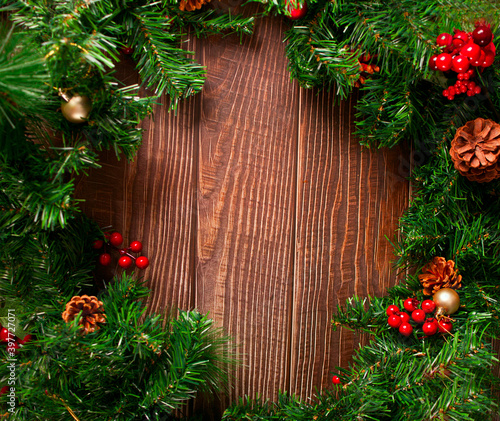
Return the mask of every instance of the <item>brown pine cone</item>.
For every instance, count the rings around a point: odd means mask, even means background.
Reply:
[[[487,119],[478,118],[468,122],[463,126],[458,129],[451,144],[450,153],[452,159],[456,170],[471,181],[482,182],[488,182],[500,177],[500,125],[491,120]]]
[[[212,0],[181,0],[179,5],[179,9],[182,11],[193,11],[196,9],[201,9],[202,5],[211,1]]]
[[[75,296],[66,304],[66,308],[62,315],[63,320],[66,322],[70,322],[75,319],[80,312],[82,312],[82,316],[79,323],[82,327],[84,333],[94,332],[99,327],[98,323],[105,323],[105,316],[103,307],[103,303],[94,296],[83,295],[81,296]]]
[[[461,282],[462,276],[458,274],[458,270],[454,269],[455,262],[451,260],[446,261],[444,257],[436,257],[430,262],[424,266],[423,271],[418,277],[424,288],[423,292],[426,295],[432,295],[442,288],[449,288],[456,289],[461,287]]]

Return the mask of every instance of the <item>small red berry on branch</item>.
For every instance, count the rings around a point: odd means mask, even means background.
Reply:
[[[0,331],[0,342],[8,342],[10,337],[11,339],[13,336],[8,330],[7,328],[3,327],[2,327]]]
[[[104,266],[108,266],[111,262],[111,255],[108,253],[104,253],[99,256],[99,260],[100,264]]]
[[[129,250],[135,253],[138,253],[142,251],[142,243],[139,241],[133,241],[129,246]]]
[[[397,328],[402,324],[403,320],[398,315],[394,314],[390,316],[389,315],[388,322],[389,326],[393,328]]]
[[[308,9],[306,1],[299,5],[300,1],[301,0],[288,0],[286,7],[289,17],[293,20],[297,20],[303,18],[306,14]]]
[[[423,332],[428,336],[431,336],[436,334],[438,330],[438,324],[437,320],[433,318],[428,318],[422,327]]]
[[[409,314],[405,312],[401,312],[400,311],[399,316],[404,324],[405,323],[409,322],[411,318]]]
[[[389,305],[386,311],[387,316],[391,316],[392,315],[400,312],[400,309],[395,305]]]
[[[149,261],[147,257],[143,256],[138,256],[140,257],[137,257],[135,262],[136,266],[140,269],[146,269],[149,265]]]
[[[450,320],[446,318],[442,318],[439,322],[438,320],[438,326],[439,332],[444,333],[451,333],[453,326],[453,325]]]
[[[404,302],[404,307],[406,311],[412,312],[417,309],[420,303],[417,299],[413,298],[407,298]]]
[[[424,310],[420,309],[417,309],[412,312],[412,316],[411,316],[414,322],[421,324],[424,323],[424,322],[426,318],[426,314]]]
[[[119,247],[123,242],[123,238],[121,234],[117,232],[113,232],[110,236],[109,240],[110,244],[116,247]]]
[[[409,337],[413,332],[413,328],[410,323],[406,322],[405,322],[401,324],[399,328],[399,332],[404,336]]]
[[[118,263],[122,268],[127,269],[133,264],[133,260],[128,256],[123,256],[119,259]]]
[[[332,378],[332,383],[336,385],[340,385],[341,383],[340,377],[336,375],[335,374]]]
[[[428,299],[426,300],[425,300],[421,303],[421,307],[425,312],[426,313],[431,313],[435,311],[436,307],[435,301]]]

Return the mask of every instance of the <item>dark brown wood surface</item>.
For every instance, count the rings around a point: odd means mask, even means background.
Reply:
[[[111,152],[102,154],[102,167],[79,181],[76,195],[85,200],[81,209],[104,227],[109,225],[123,233],[126,241],[141,240],[152,265],[143,273],[152,289],[149,304],[151,311],[195,308],[208,313],[236,340],[243,363],[237,370],[234,388],[222,402],[222,407],[242,395],[276,398],[279,390],[286,390],[306,398],[314,395],[315,389],[329,387],[331,375],[337,365],[346,366],[362,338],[345,331],[332,332],[329,321],[337,306],[353,295],[381,295],[397,278],[392,269],[393,250],[387,238],[395,238],[398,219],[409,201],[409,186],[405,180],[409,151],[403,147],[374,151],[364,150],[353,135],[355,95],[349,100],[335,105],[334,93],[303,90],[290,80],[282,39],[289,22],[284,18],[258,19],[254,36],[240,40],[234,36],[189,41],[188,48],[196,51],[196,59],[207,67],[207,79],[203,93],[181,104],[177,114],[167,112],[166,107],[157,106],[154,119],[144,122],[144,142],[134,163],[116,160]],[[126,83],[133,83],[136,77],[125,57],[120,70]]]

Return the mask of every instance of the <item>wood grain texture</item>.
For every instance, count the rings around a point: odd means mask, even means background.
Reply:
[[[98,222],[101,227],[111,226],[125,237],[125,245],[139,239],[143,244],[143,254],[150,259],[151,265],[139,274],[152,281],[148,284],[152,291],[148,303],[150,311],[160,312],[192,308],[194,304],[194,256],[195,186],[196,112],[196,98],[191,98],[180,105],[176,115],[168,112],[164,97],[161,104],[155,107],[154,118],[145,120],[142,124],[144,130],[143,143],[134,162],[117,161],[113,152],[104,152],[101,157],[102,168],[91,171],[88,177],[80,182],[77,189],[77,197],[86,199],[82,206],[83,211]],[[130,62],[124,57],[119,67],[121,79],[127,83],[135,83],[137,75]],[[113,269],[120,273],[120,268],[114,265]]]
[[[77,185],[77,197],[87,200],[81,208],[102,226],[110,226],[123,233],[127,242],[138,239],[144,242],[144,252],[152,264],[143,274],[152,289],[149,301],[150,311],[195,307],[209,315],[238,342],[243,363],[237,370],[233,389],[221,403],[201,403],[207,419],[220,419],[221,410],[238,397],[246,395],[275,399],[280,388],[307,398],[330,383],[330,373],[336,365],[345,366],[363,338],[346,331],[331,332],[330,319],[337,306],[353,295],[382,295],[396,277],[391,271],[392,248],[385,237],[393,238],[398,219],[408,202],[407,165],[409,153],[403,146],[387,151],[363,151],[352,134],[355,97],[335,106],[333,93],[300,90],[287,73],[283,39],[288,20],[271,17],[258,20],[253,37],[216,37],[190,41],[186,48],[196,51],[196,60],[207,66],[207,79],[203,92],[180,105],[177,115],[158,105],[153,120],[144,121],[144,142],[134,162],[117,161],[112,152],[101,154],[102,169],[94,170]],[[138,76],[125,59],[120,67],[124,81],[133,84]]]
[[[196,307],[211,314],[241,346],[241,355],[244,365],[238,368],[236,384],[229,397],[229,401],[246,394],[254,397],[257,393],[275,399],[279,390],[288,386],[292,272],[297,134],[297,86],[291,82],[287,71],[282,41],[284,21],[267,18],[258,22],[253,37],[245,38],[241,46],[237,38],[211,39],[202,44],[202,63],[208,67],[208,77],[202,96],[201,110],[198,188],[198,207]]]
[[[358,295],[362,297],[384,294],[386,288],[395,282],[395,274],[391,271],[392,247],[386,237],[393,239],[398,220],[408,201],[408,186],[401,165],[408,155],[403,147],[379,151],[363,150],[354,135],[355,94],[346,102],[334,106],[333,93],[301,91],[299,152],[298,159],[297,228],[293,307],[290,390],[302,396],[312,396],[317,388],[328,386],[335,366],[346,366],[361,338],[343,330],[332,332],[330,320],[338,305],[343,305],[348,297]]]

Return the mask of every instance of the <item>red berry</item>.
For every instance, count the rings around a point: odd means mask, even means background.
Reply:
[[[447,71],[451,69],[452,63],[452,57],[450,54],[446,53],[443,53],[439,54],[436,61],[436,65],[439,70],[443,71]]]
[[[436,42],[437,45],[446,47],[451,46],[453,38],[451,34],[447,33],[440,33],[442,34],[438,35]]]
[[[402,320],[398,315],[394,314],[390,316],[389,315],[388,322],[389,326],[393,328],[397,328],[401,325],[403,321]]]
[[[110,264],[111,262],[111,258],[110,254],[106,253],[104,253],[99,256],[99,261],[101,265],[106,266]]]
[[[468,96],[470,97],[475,95],[473,90],[468,90],[467,92],[467,96]]]
[[[95,240],[93,243],[92,247],[95,249],[99,249],[103,247],[104,243],[103,240]]]
[[[139,241],[134,241],[130,244],[129,248],[132,252],[137,253],[141,252],[142,250],[142,243]]]
[[[454,99],[454,95],[450,95],[446,98],[449,100],[453,100]]]
[[[463,85],[461,85],[460,88],[460,93],[466,93],[467,91],[467,86]]]
[[[490,52],[495,53],[496,53],[496,49],[494,43],[492,42],[491,41],[488,45],[482,48],[484,52],[492,51]]]
[[[481,54],[481,49],[477,44],[470,42],[469,42],[461,49],[460,54],[472,60],[478,60]]]
[[[409,323],[405,322],[401,324],[399,328],[399,331],[402,335],[407,337],[411,335],[413,331],[413,328]]]
[[[485,59],[486,55],[485,51],[481,50],[479,58],[476,60],[471,60],[469,61],[471,66],[478,67],[482,65]]]
[[[473,90],[476,86],[476,83],[473,81],[469,81],[467,84],[468,89],[469,89]]]
[[[474,92],[476,95],[481,93],[481,87],[477,86],[474,88]]]
[[[422,301],[421,305],[422,311],[423,309],[425,313],[431,313],[435,311],[436,305],[434,301],[429,299]]]
[[[404,302],[404,307],[407,311],[412,312],[418,308],[419,304],[420,304],[418,300],[414,298],[407,298]],[[454,95],[455,91],[454,88],[450,87],[448,88],[449,92],[449,95]]]
[[[493,35],[489,25],[478,25],[472,34],[472,37],[475,43],[480,46],[483,47],[487,45],[492,41]]]
[[[8,342],[10,336],[11,339],[12,337],[12,336],[8,330],[4,327],[2,327],[2,329],[0,331],[0,342]]]
[[[469,66],[469,60],[466,56],[460,55],[453,57],[452,66],[452,70],[458,73],[464,72],[468,70]]]
[[[453,325],[449,320],[443,319],[442,320],[438,322],[438,324],[439,332],[444,333],[450,333],[453,327]]]
[[[148,258],[144,256],[139,256],[141,257],[137,257],[136,262],[135,260],[136,266],[140,269],[145,269],[149,266],[149,262]]]
[[[488,51],[485,53],[485,57],[483,62],[480,66],[485,68],[490,66],[493,64],[495,56],[495,53],[491,52],[492,51]]]
[[[452,86],[451,85],[448,89],[448,95],[450,96],[454,96],[456,93],[456,91],[454,87]]]
[[[446,90],[443,90],[442,95],[443,93],[443,96],[447,97],[449,94],[448,89],[444,89]]]
[[[133,49],[134,48],[130,47],[127,46],[122,48],[122,52],[126,55],[131,55],[133,53]]]
[[[23,345],[29,342],[33,339],[33,336],[31,334],[27,334],[23,339],[18,338],[17,341],[20,345]]]
[[[461,81],[464,79],[464,73],[460,73],[457,75],[457,79]]]
[[[341,380],[340,380],[339,376],[335,375],[332,378],[332,383],[337,385],[340,384],[341,384]]]
[[[307,3],[304,2],[303,4],[296,4],[300,1],[298,0],[293,0],[293,2],[289,0],[289,1],[287,5],[287,10],[289,13],[290,18],[293,20],[297,20],[305,16],[307,12]]]
[[[9,389],[8,386],[3,386],[0,390],[0,396],[7,393]]]
[[[389,305],[386,311],[387,316],[390,316],[394,314],[399,313],[400,310],[399,309],[396,305]]]
[[[464,72],[464,76],[463,78],[464,80],[468,80],[470,79],[470,75],[467,71],[465,74]]]
[[[428,318],[427,321],[423,324],[422,329],[424,333],[428,336],[431,336],[437,333],[438,327],[438,326],[437,322],[428,321],[430,320]]]
[[[465,73],[469,75],[469,77],[472,77],[474,74],[474,69],[470,69]]]
[[[121,234],[117,232],[113,232],[110,237],[109,240],[109,241],[113,246],[117,247],[121,245],[123,241],[123,238]]]
[[[463,40],[458,38],[454,38],[452,41],[452,45],[454,49],[460,48],[467,43]]]
[[[434,71],[438,70],[436,62],[438,55],[436,54],[437,55],[432,55],[429,60],[428,65],[430,69]]]
[[[453,37],[453,39],[461,40],[465,43],[469,41],[470,38],[468,33],[464,31],[455,29]]]
[[[410,316],[409,314],[404,312],[400,312],[399,315],[402,321],[402,323],[406,323],[410,321]]]
[[[415,321],[417,323],[422,323],[424,322],[426,318],[426,314],[424,310],[421,309],[417,309],[412,312],[412,316],[411,316],[414,322]]]
[[[133,263],[132,259],[128,256],[122,256],[119,260],[118,262],[119,266],[120,266],[125,269],[129,268],[132,264]]]

